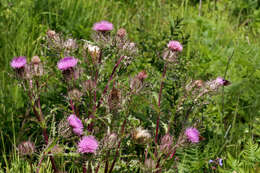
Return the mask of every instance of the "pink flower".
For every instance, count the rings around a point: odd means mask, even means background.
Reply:
[[[15,57],[12,59],[11,66],[12,68],[16,69],[20,68],[25,67],[26,63],[26,57],[25,56],[21,56],[19,57]]]
[[[142,71],[138,73],[137,77],[141,80],[142,80],[148,77],[147,73],[144,71]]]
[[[198,143],[199,141],[199,135],[200,135],[199,131],[195,128],[187,128],[185,132],[185,134],[192,143]]]
[[[72,114],[67,118],[67,119],[69,123],[69,125],[73,128],[73,132],[78,135],[79,135],[79,136],[83,134],[83,125],[81,121],[76,115]]]
[[[73,128],[73,131],[76,135],[81,136],[83,133],[83,127],[81,128],[77,127],[79,128]]]
[[[67,119],[69,123],[69,125],[73,128],[78,128],[83,127],[83,125],[81,121],[76,115],[72,114],[67,118]]]
[[[92,29],[96,31],[109,31],[113,30],[113,24],[107,21],[102,21],[95,23]]]
[[[57,64],[59,69],[62,70],[67,70],[67,69],[75,67],[77,64],[78,60],[73,57],[66,57],[62,59],[57,63],[59,64]]]
[[[223,86],[224,85],[225,86],[230,84],[230,82],[221,77],[217,77],[215,81],[217,84]]]
[[[98,141],[92,136],[86,136],[82,137],[82,138],[78,144],[78,152],[83,153],[95,153],[98,148]]]
[[[176,41],[172,40],[174,41],[170,41],[168,44],[168,48],[173,51],[180,52],[184,49],[183,48],[180,42]]]

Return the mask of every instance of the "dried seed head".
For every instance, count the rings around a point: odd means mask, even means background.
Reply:
[[[133,130],[132,135],[133,138],[136,143],[140,144],[144,144],[150,141],[151,137],[150,132],[149,134],[148,130],[144,130],[142,127],[138,127],[138,128]]]
[[[109,134],[108,134],[104,137],[103,142],[103,147],[106,149],[110,149],[115,148],[118,140],[118,138],[117,134],[113,133]]]
[[[42,66],[40,58],[38,56],[34,56],[31,61],[30,70],[29,70],[32,75],[35,76],[42,76],[43,74],[43,66]]]
[[[23,155],[21,156],[28,155],[32,155],[36,150],[35,151],[35,146],[33,142],[27,141],[25,141],[18,145],[18,148],[19,154]]]
[[[92,45],[87,43],[87,44],[84,45],[84,47],[86,47],[88,51],[88,52],[90,55],[92,59],[92,61],[94,64],[98,63],[99,60],[101,55],[101,50],[98,46]]]

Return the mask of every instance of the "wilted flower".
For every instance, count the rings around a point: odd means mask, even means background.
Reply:
[[[172,51],[180,52],[184,49],[183,48],[180,42],[176,41],[172,40],[174,41],[170,41],[168,44],[168,48]]]
[[[117,36],[121,38],[124,38],[125,37],[127,33],[125,29],[124,28],[120,28],[117,32]]]
[[[59,64],[57,64],[59,69],[62,70],[67,70],[76,66],[78,61],[78,60],[73,57],[66,57],[62,59],[57,63]]]
[[[166,154],[169,153],[172,147],[173,141],[173,137],[171,135],[167,134],[164,136],[163,136],[162,140],[161,138],[160,149],[161,151]]]
[[[136,128],[138,129],[134,129],[133,133],[132,131],[132,136],[134,140],[135,141],[140,144],[143,144],[149,141],[151,137],[150,132],[149,134],[148,130],[145,130],[141,127]]]
[[[119,108],[120,104],[120,99],[121,95],[120,90],[119,90],[114,87],[113,87],[108,99],[108,103],[110,110],[117,110]]]
[[[137,76],[136,76],[130,80],[130,86],[131,90],[136,91],[134,92],[139,92],[143,86],[143,83],[144,79],[148,77],[147,73],[144,71],[140,71],[142,72],[139,72]]]
[[[115,147],[117,142],[118,138],[117,134],[113,133],[109,134],[108,134],[104,137],[103,142],[104,148],[110,149]]]
[[[188,128],[185,130],[185,134],[189,140],[193,143],[198,143],[199,141],[199,135],[200,135],[199,131],[195,128],[190,127],[192,128]]]
[[[72,50],[73,50],[77,49],[77,45],[76,40],[73,39],[69,39],[65,41],[63,45],[65,49]]]
[[[47,36],[51,38],[55,38],[54,37],[56,34],[57,33],[53,30],[48,30],[47,32]]]
[[[67,119],[69,123],[69,125],[73,128],[73,132],[78,135],[79,135],[79,136],[83,134],[83,125],[81,121],[76,115],[72,114],[67,118]]]
[[[32,155],[35,151],[35,147],[34,143],[33,143],[29,141],[25,141],[18,145],[18,148],[19,154],[24,155]]]
[[[94,45],[88,44],[85,45],[88,50],[89,54],[91,55],[92,61],[94,64],[98,62],[100,58],[101,54],[101,51],[99,47]]]
[[[31,64],[30,71],[33,75],[38,76],[44,75],[43,74],[43,66],[42,66],[40,58],[37,56],[33,56],[32,61],[31,59]]]
[[[109,31],[113,30],[113,24],[107,21],[101,21],[96,23],[95,23],[93,27],[93,30],[97,31],[106,32],[104,31]]]
[[[26,64],[26,57],[25,56],[22,56],[18,57],[14,57],[11,62],[11,67],[15,69],[17,69],[24,68]]]
[[[79,143],[78,144],[78,152],[83,153],[83,154],[86,153],[95,153],[98,148],[98,141],[92,136],[83,136]]]

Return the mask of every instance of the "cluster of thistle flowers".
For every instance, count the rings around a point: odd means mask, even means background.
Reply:
[[[126,37],[126,31],[123,29],[119,29],[116,37],[112,39],[109,33],[113,28],[113,24],[106,21],[102,21],[97,23],[93,26],[93,30],[97,31],[95,34],[95,41],[101,46],[99,47],[87,43],[85,47],[88,51],[93,59],[93,63],[98,62],[100,63],[101,55],[101,49],[105,49],[105,45],[113,45],[117,47],[125,53],[129,52],[135,53],[136,49],[134,43],[128,41]],[[75,112],[68,117],[66,122],[70,127],[74,134],[80,137],[77,147],[77,151],[82,154],[89,153],[95,154],[99,147],[99,141],[92,135],[84,136],[84,126],[81,120]],[[173,137],[168,133],[161,138],[159,147],[160,151],[166,155],[173,157],[177,148],[182,146],[189,141],[192,143],[198,143],[200,140],[200,133],[197,128],[190,126],[192,127],[187,127],[175,142]],[[42,75],[43,69],[39,57],[36,56],[32,58],[31,64],[27,65],[26,57],[16,57],[12,60],[11,65],[16,72],[17,75],[22,78],[31,77],[27,74]],[[219,76],[216,80],[205,82],[199,80],[191,83],[186,87],[186,91],[196,92],[195,96],[199,97],[211,91],[216,91],[221,86],[229,85],[229,82]],[[58,62],[57,66],[59,70],[61,70],[65,79],[69,80],[77,78],[77,68],[78,60],[72,56],[66,56]],[[178,55],[182,52],[183,48],[180,42],[173,40],[168,43],[167,48],[164,52],[163,59],[168,63],[174,63],[178,61]],[[48,31],[47,33],[49,40],[51,46],[58,49],[62,49],[66,48],[67,52],[78,47],[73,40],[61,41],[62,39],[53,31]],[[152,136],[149,131],[140,127],[133,130],[131,134],[133,139],[136,143],[143,144],[149,143]],[[144,80],[149,76],[145,71],[141,71],[140,73],[130,80],[130,88],[132,93],[136,93],[140,91],[144,84]],[[108,101],[110,109],[117,109],[120,96],[119,90],[114,87],[113,88],[108,98]],[[109,147],[119,141],[117,134],[113,133],[105,136],[103,140],[110,144],[106,144],[105,146]],[[151,158],[146,157],[144,164],[148,164],[145,167],[154,168],[155,164],[151,164],[154,162]],[[87,80],[85,87],[88,88],[95,88],[96,83],[91,80]],[[115,65],[115,70],[124,58],[126,63],[128,61],[127,56],[122,56]],[[76,91],[73,90],[75,96]],[[76,97],[80,97],[79,93]],[[128,63],[124,64],[128,66]],[[111,79],[113,76],[112,72]]]

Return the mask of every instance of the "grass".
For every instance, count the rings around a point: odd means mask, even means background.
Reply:
[[[0,161],[0,172],[29,172],[30,168],[29,163],[20,158],[15,148],[21,141],[36,137],[40,128],[34,123],[27,125],[27,131],[21,131],[24,117],[28,117],[33,113],[28,112],[28,99],[12,74],[10,64],[11,59],[15,56],[24,55],[28,57],[35,55],[42,55],[41,49],[42,39],[49,28],[61,33],[68,37],[91,40],[92,27],[95,22],[102,20],[108,20],[114,24],[115,30],[124,27],[128,32],[130,37],[138,46],[141,51],[129,73],[133,74],[141,69],[145,69],[153,75],[153,82],[158,83],[157,79],[161,76],[162,67],[157,55],[165,48],[167,39],[175,39],[185,43],[183,57],[190,61],[188,73],[193,79],[201,79],[205,80],[226,74],[226,78],[231,81],[232,85],[225,89],[221,95],[212,98],[212,103],[202,112],[197,112],[197,116],[203,121],[204,137],[203,146],[177,151],[177,155],[181,161],[178,165],[179,172],[202,172],[213,171],[207,161],[212,158],[221,157],[224,161],[224,166],[216,168],[218,172],[259,172],[260,150],[259,146],[260,138],[259,119],[260,111],[260,41],[259,37],[260,16],[259,1],[253,0],[242,0],[234,1],[230,0],[214,1],[207,0],[202,2],[201,16],[199,16],[198,3],[190,0],[177,1],[165,0],[138,1],[126,0],[76,0],[48,0],[44,1],[38,0],[34,1],[30,0],[1,0],[0,5],[0,66],[1,70],[0,77],[0,127],[1,139],[0,148],[1,154]],[[51,165],[49,160],[45,159],[41,168],[41,172],[51,172]],[[55,107],[49,108],[51,102],[45,101],[45,112],[54,111]],[[76,166],[72,166],[68,172],[80,172]],[[117,170],[128,166],[123,163],[117,163]],[[234,51],[234,54],[227,69],[228,61]],[[167,117],[163,117],[163,121],[167,122]],[[50,118],[55,114],[48,113]],[[41,141],[40,136],[35,142]],[[61,114],[59,109],[56,114]],[[180,18],[181,24],[177,24]],[[59,164],[63,164],[62,158]]]

